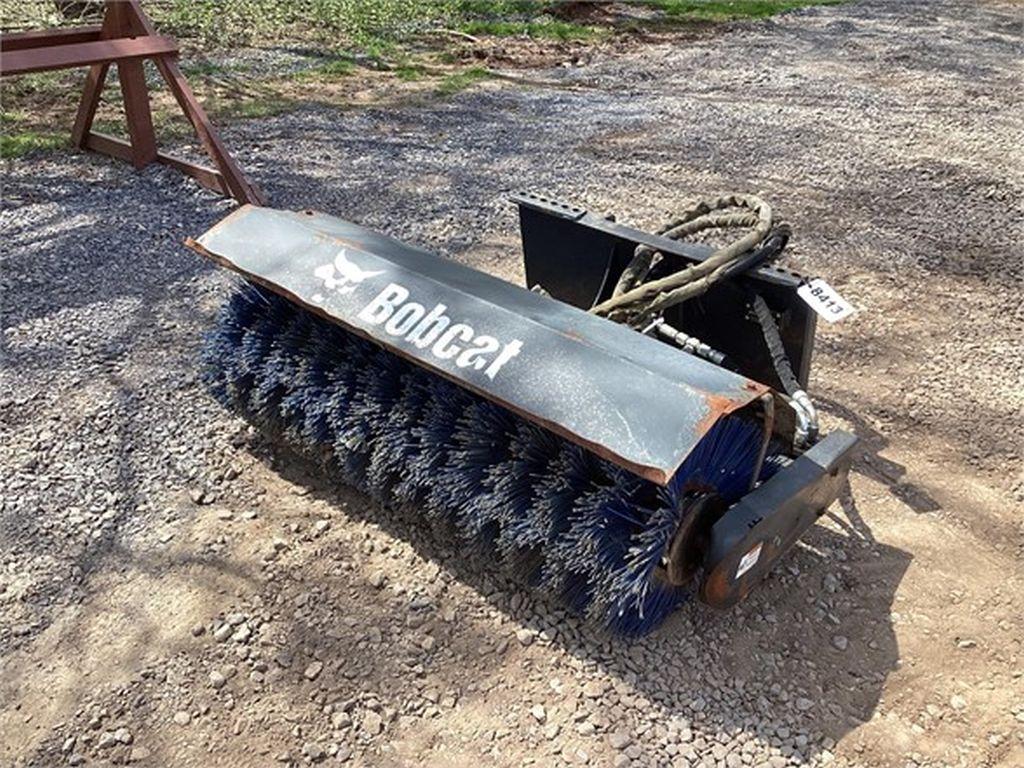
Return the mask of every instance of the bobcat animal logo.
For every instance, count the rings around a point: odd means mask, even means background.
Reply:
[[[347,258],[346,249],[342,248],[335,257],[334,262],[320,266],[314,271],[314,275],[323,281],[325,286],[329,290],[335,290],[341,294],[351,294],[359,284],[370,278],[383,274],[383,270],[377,271],[364,270]]]

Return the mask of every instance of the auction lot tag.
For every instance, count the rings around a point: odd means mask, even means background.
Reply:
[[[798,288],[798,294],[812,309],[829,322],[836,322],[846,317],[854,312],[854,308],[826,282],[820,278],[816,278]]]

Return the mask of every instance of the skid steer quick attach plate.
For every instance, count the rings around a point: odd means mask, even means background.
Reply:
[[[695,445],[721,416],[741,408],[769,391],[767,387],[578,309],[337,218],[315,212],[290,212],[245,205],[189,245],[212,260],[381,345],[654,482],[665,485]]]

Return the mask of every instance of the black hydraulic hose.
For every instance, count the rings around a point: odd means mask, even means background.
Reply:
[[[751,304],[759,324],[769,352],[774,370],[778,376],[784,390],[791,397],[791,403],[798,418],[796,440],[797,446],[813,444],[818,438],[818,425],[816,409],[808,394],[803,390],[796,377],[784,348],[778,326],[767,304],[759,294],[753,293]]]
[[[791,235],[791,229],[786,223],[773,228],[763,243],[756,249],[732,263],[726,268],[722,276],[724,279],[731,278],[775,260],[786,246]]]
[[[752,299],[752,306],[759,324],[769,352],[774,370],[778,376],[786,393],[792,396],[801,389],[794,373],[783,345],[779,330],[771,311],[762,297],[755,293]]]

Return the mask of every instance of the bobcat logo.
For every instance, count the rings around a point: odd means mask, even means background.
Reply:
[[[379,271],[367,271],[362,269],[356,264],[349,260],[343,247],[338,253],[333,263],[325,264],[315,269],[314,275],[323,281],[325,286],[329,290],[335,290],[341,294],[351,294],[359,284],[369,278],[383,274],[383,270]]]

